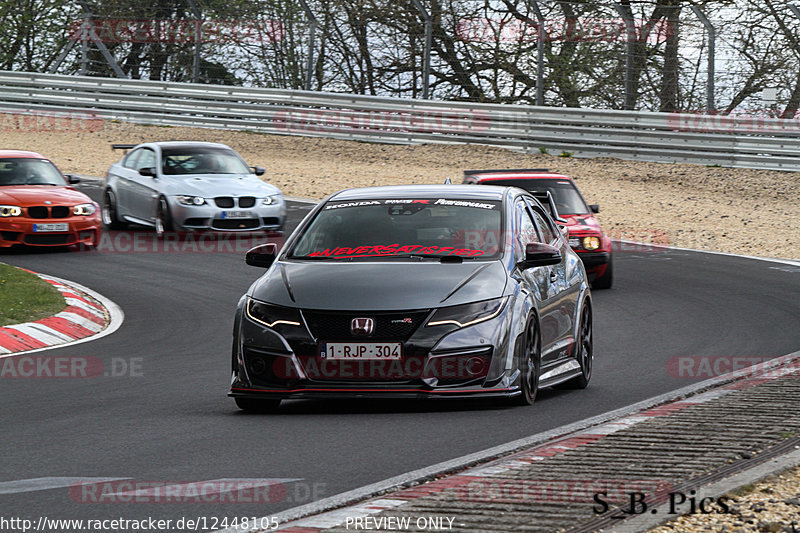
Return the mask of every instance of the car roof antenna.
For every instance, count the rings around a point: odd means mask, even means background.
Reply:
[[[445,181],[444,184],[452,184],[451,180],[448,176]]]

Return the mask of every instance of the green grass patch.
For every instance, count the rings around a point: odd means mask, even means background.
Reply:
[[[38,320],[51,316],[61,311],[67,306],[62,294],[50,284],[33,274],[5,264],[0,263],[0,326],[10,325]]]

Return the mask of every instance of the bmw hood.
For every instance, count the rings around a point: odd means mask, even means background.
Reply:
[[[501,261],[451,263],[429,262],[413,263],[399,262],[342,263],[324,262],[280,262],[275,264],[268,273],[254,284],[250,293],[253,298],[273,304],[307,309],[365,311],[426,309],[462,304],[502,296],[506,283],[506,271]]]
[[[35,205],[45,205],[48,201],[55,205],[66,205],[70,206],[85,203],[90,203],[91,199],[83,193],[67,186],[26,185],[28,186],[6,186],[0,187],[0,204],[9,204],[18,205],[23,207]]]
[[[263,197],[280,194],[279,188],[266,183],[254,175],[210,175],[167,176],[163,179],[169,195],[187,195],[208,197],[223,196],[250,196]]]

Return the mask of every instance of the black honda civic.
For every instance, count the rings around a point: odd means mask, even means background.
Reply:
[[[247,251],[246,263],[267,269],[240,300],[235,320],[230,394],[240,409],[265,412],[276,408],[283,399],[322,398],[447,398],[496,397],[520,404],[532,404],[540,387],[585,388],[591,378],[593,357],[591,296],[584,266],[567,242],[565,229],[558,227],[535,198],[521,188],[459,185],[410,185],[345,190],[332,195],[313,209],[278,251],[274,242]]]

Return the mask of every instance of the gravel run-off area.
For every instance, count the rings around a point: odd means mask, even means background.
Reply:
[[[725,513],[696,514],[686,515],[652,530],[651,533],[800,533],[800,468],[795,468],[778,475],[772,476],[752,486],[741,489],[730,495],[727,501],[729,512]]]
[[[568,158],[538,153],[530,154],[478,145],[393,145],[215,129],[152,126],[106,121],[95,131],[44,131],[0,130],[0,148],[34,150],[53,160],[64,172],[101,177],[122,152],[111,151],[111,143],[135,143],[160,140],[192,140],[222,142],[237,150],[249,163],[267,168],[265,179],[279,187],[285,195],[318,198],[347,187],[418,183],[443,183],[446,177],[458,184],[465,169],[496,168],[547,168],[573,177],[589,203],[601,204],[600,222],[612,238],[767,257],[800,258],[800,184],[798,173],[628,161],[614,158]]]

